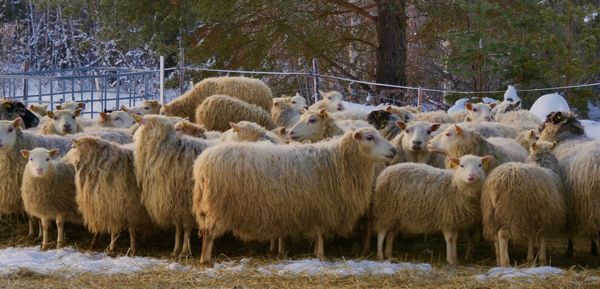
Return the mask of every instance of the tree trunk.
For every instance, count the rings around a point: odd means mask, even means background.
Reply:
[[[406,1],[402,0],[376,0],[378,11],[376,26],[379,47],[377,51],[376,81],[382,83],[400,85],[406,85],[406,76],[405,72],[406,62],[406,16],[405,12],[406,6]]]

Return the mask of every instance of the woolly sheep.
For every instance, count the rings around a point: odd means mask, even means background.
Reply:
[[[574,114],[563,112],[551,112],[541,126],[540,141],[557,142],[557,146],[553,151],[558,160],[566,189],[569,234],[573,237],[577,235],[596,238],[600,229],[600,207],[596,206],[600,201],[600,141],[588,139],[581,124]],[[567,256],[572,254],[572,248],[568,248]]]
[[[94,137],[82,137],[73,140],[74,158],[70,160],[76,168],[75,179],[77,194],[76,201],[83,218],[85,226],[94,234],[108,232],[111,236],[111,241],[108,252],[114,253],[115,245],[118,234],[124,229],[128,229],[130,237],[130,244],[129,255],[136,255],[136,231],[149,224],[150,220],[141,202],[141,191],[136,180],[134,164],[134,151],[121,147],[117,144]]]
[[[418,110],[415,110],[408,106],[405,106],[401,107],[392,105],[388,105],[384,110],[385,111],[394,114],[399,117],[399,120],[406,122],[414,121],[415,119],[415,114],[420,113],[422,112]],[[377,114],[380,114],[379,118],[384,116],[381,111],[374,116],[373,115],[374,119],[377,119]],[[371,114],[369,114],[368,119],[369,121],[369,116],[371,116]]]
[[[205,130],[199,125],[192,123],[187,120],[184,119],[175,123],[174,129],[175,129],[177,136],[181,137],[185,135],[200,138],[206,139]]]
[[[129,128],[137,124],[135,120],[129,113],[122,111],[114,111],[109,113],[104,112],[100,112],[100,117],[98,120],[98,126],[102,127],[123,128]]]
[[[56,107],[57,110],[69,110],[74,111],[78,109],[84,109],[85,107],[85,103],[83,102],[66,101]]]
[[[162,107],[162,104],[157,100],[143,100],[141,106],[137,107],[128,108],[127,106],[123,105],[122,105],[120,109],[125,112],[129,113],[131,115],[135,114],[143,116],[146,115],[155,114],[159,114]]]
[[[324,258],[323,234],[333,233],[343,235],[350,233],[358,218],[366,212],[369,206],[375,162],[393,158],[396,150],[372,128],[364,128],[331,141],[314,144],[273,145],[267,142],[255,143],[232,143],[220,145],[206,150],[194,163],[194,213],[203,235],[202,264],[211,261],[214,239],[228,231],[245,240],[267,240],[284,236],[294,236],[305,234],[315,236],[316,242],[315,253],[318,258]],[[231,180],[244,180],[239,183]]]
[[[331,117],[337,120],[358,120],[367,121],[369,113],[364,111],[354,110],[343,110],[345,111],[341,111],[330,113]]]
[[[369,113],[368,118],[368,123],[378,130],[379,130],[383,137],[389,140],[394,139],[397,135],[401,133],[401,129],[396,125],[397,121],[408,122],[412,119],[401,118],[396,114],[386,110],[377,110]]]
[[[306,141],[315,142],[335,136],[343,134],[343,131],[330,116],[326,109],[321,109],[318,113],[310,110],[305,111],[298,122],[289,130],[288,135],[291,140],[296,141]]]
[[[467,114],[464,121],[469,122],[481,122],[485,121],[488,122],[493,120],[491,112],[496,105],[496,103],[487,104],[485,103],[480,103],[474,104],[470,103],[466,103],[465,106],[467,110]]]
[[[503,163],[511,161],[522,162],[527,158],[527,152],[515,141],[511,139],[501,138],[494,138],[486,139],[476,132],[462,127],[458,125],[453,125],[430,140],[427,147],[430,151],[444,154],[448,157],[455,158],[459,158],[467,154],[480,155],[492,155],[495,159],[490,163],[489,170],[490,170]],[[446,165],[450,165],[447,160]]]
[[[481,208],[483,219],[484,237],[495,243],[497,266],[510,266],[508,250],[508,240],[528,241],[528,247],[527,262],[534,262],[534,244],[539,245],[539,264],[546,265],[545,240],[563,231],[566,218],[565,200],[561,189],[562,185],[558,172],[542,165],[547,165],[553,168],[558,168],[558,160],[553,156],[551,151],[555,144],[550,143],[539,143],[534,142],[531,146],[531,153],[530,158],[532,162],[526,163],[509,162],[496,167],[489,175],[484,183],[481,198]],[[541,161],[542,167],[534,161]]]
[[[142,192],[142,202],[152,220],[160,227],[164,228],[174,224],[176,229],[175,238],[175,244],[172,255],[187,256],[191,253],[189,243],[194,221],[192,214],[192,208],[191,199],[193,188],[192,169],[194,160],[211,144],[207,141],[188,137],[177,137],[172,119],[162,116],[149,115],[139,119],[140,126],[134,138],[135,146],[135,166],[136,176]],[[183,238],[180,237],[183,229]]]
[[[540,135],[537,129],[530,129],[532,130],[522,131],[517,135],[516,141],[525,149],[529,149],[532,143],[533,143],[539,140]]]
[[[414,118],[415,120],[431,122],[432,123],[455,123],[454,119],[450,116],[444,111],[432,111],[430,112],[425,112],[414,114]]]
[[[271,114],[273,121],[275,125],[288,128],[292,126],[300,119],[301,113],[300,111],[295,109],[290,102],[289,98],[273,98],[273,104],[271,108]]]
[[[196,123],[201,124],[205,129],[210,130],[224,131],[229,129],[229,123],[243,121],[243,120],[255,122],[268,129],[272,129],[276,127],[270,114],[266,111],[258,106],[250,104],[236,98],[225,95],[214,95],[205,99],[196,109]]]
[[[62,110],[58,110],[54,112],[47,112],[48,120],[44,124],[40,132],[42,134],[49,135],[53,134],[60,135],[74,134],[83,131],[81,126],[78,122],[76,118],[80,116],[81,110],[80,108],[73,110],[68,109]]]
[[[51,221],[55,221],[57,228],[57,249],[63,247],[65,243],[64,238],[64,222],[81,223],[81,217],[77,212],[77,205],[75,199],[75,195],[74,170],[73,166],[63,161],[52,160],[59,154],[57,149],[48,150],[44,148],[36,148],[30,151],[25,149],[21,151],[23,157],[28,161],[23,172],[23,178],[21,188],[21,196],[24,206],[25,211],[30,216],[40,219],[43,230],[42,250],[48,249],[48,232]]]
[[[483,168],[493,158],[489,156],[480,157],[467,154],[459,159],[451,158],[452,170],[439,169],[421,163],[404,163],[391,166],[385,169],[377,178],[372,207],[374,222],[374,228],[378,235],[377,248],[377,259],[383,259],[383,242],[386,241],[385,258],[391,258],[394,238],[397,232],[416,234],[422,234],[442,232],[446,241],[446,251],[448,264],[457,264],[457,241],[459,231],[468,230],[480,222],[479,199],[481,187],[485,179],[485,173]]]
[[[462,127],[467,128],[473,130],[477,132],[482,136],[486,138],[495,137],[516,138],[518,134],[518,131],[512,127],[500,123],[494,122],[489,122],[485,121],[483,122],[469,122],[457,123]]]
[[[230,123],[231,129],[225,132],[221,137],[221,141],[226,142],[226,141],[241,142],[247,142],[268,141],[275,144],[280,144],[284,141],[277,135],[255,123],[247,121],[242,121],[237,123]]]
[[[541,125],[541,121],[535,115],[530,112],[526,110],[518,110],[514,111],[510,111],[505,113],[498,113],[495,117],[496,121],[502,124],[515,128],[519,132],[527,130],[537,129]]]
[[[175,99],[161,108],[161,114],[168,116],[172,116],[189,117],[191,122],[196,122],[195,115],[196,108],[208,97],[214,95],[227,95],[258,106],[266,111],[270,111],[273,96],[270,88],[264,83],[257,79],[242,77],[217,77],[215,78],[206,78],[197,84],[189,91]]]
[[[318,101],[309,107],[309,110],[315,111],[319,111],[325,108],[327,112],[333,112],[342,111],[345,109],[342,103],[342,96],[339,92],[335,91],[331,91],[327,92],[319,91],[322,99]]]
[[[398,152],[395,157],[391,162],[391,164],[406,162],[425,163],[435,167],[444,168],[444,155],[429,152],[427,148],[427,144],[441,124],[437,123],[434,124],[420,121],[408,123],[408,124],[397,120],[396,125],[403,131],[390,142],[396,147]]]

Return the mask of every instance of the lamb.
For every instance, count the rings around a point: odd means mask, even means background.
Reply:
[[[223,131],[229,129],[229,123],[243,121],[243,120],[255,122],[268,129],[273,129],[276,127],[270,114],[266,111],[258,106],[250,104],[233,97],[225,95],[214,95],[207,98],[197,107],[195,117],[196,123],[201,124],[205,129]]]
[[[253,143],[228,143],[208,149],[194,163],[194,187],[193,208],[196,220],[203,234],[202,263],[210,263],[215,238],[228,231],[245,240],[268,240],[272,238],[310,234],[316,237],[315,253],[318,258],[324,258],[323,234],[333,233],[343,235],[350,233],[355,223],[368,210],[375,162],[393,158],[396,150],[372,128],[364,128],[330,141],[314,144],[273,145],[267,142]],[[242,182],[231,181],[244,179]]]
[[[491,112],[496,105],[496,103],[487,104],[485,103],[480,103],[474,104],[470,103],[466,103],[465,106],[467,110],[467,114],[464,121],[469,122],[488,122],[493,120]]]
[[[518,135],[516,139],[517,142],[525,149],[529,149],[532,143],[533,143],[539,140],[540,135],[537,129],[530,129],[532,130],[521,131]]]
[[[424,112],[415,114],[414,117],[415,120],[431,122],[432,123],[453,123],[455,122],[454,118],[453,118],[444,111],[433,111],[429,112]]]
[[[325,107],[318,112],[316,112],[309,110],[305,111],[298,122],[291,128],[288,134],[289,138],[294,141],[306,141],[315,142],[343,134],[343,130],[336,124],[335,120],[331,118]]]
[[[216,78],[207,78],[198,83],[189,91],[175,99],[161,108],[161,114],[168,116],[172,116],[189,117],[191,122],[196,122],[195,115],[196,108],[208,97],[214,95],[227,95],[258,106],[266,111],[270,111],[273,96],[269,87],[264,83],[257,79],[242,77],[218,77]]]
[[[238,123],[230,123],[231,129],[225,132],[221,137],[221,141],[226,142],[226,141],[241,142],[247,142],[268,141],[275,144],[282,144],[283,140],[277,135],[255,123],[246,121],[242,121]]]
[[[104,112],[100,112],[100,117],[98,121],[98,126],[101,127],[124,128],[129,128],[137,124],[135,120],[129,113],[122,111],[114,111],[109,113]]]
[[[75,174],[74,178],[77,192],[76,201],[83,218],[85,226],[94,234],[108,232],[111,236],[111,241],[108,250],[110,254],[114,253],[117,236],[124,228],[128,228],[130,239],[129,255],[136,255],[136,231],[150,224],[150,220],[141,202],[141,191],[136,180],[134,164],[134,154],[133,150],[121,147],[117,144],[94,137],[82,137],[73,140],[74,157],[69,160],[75,166]]]
[[[398,120],[396,124],[402,131],[402,133],[395,137],[391,142],[396,148],[398,152],[395,158],[389,163],[393,164],[405,162],[425,163],[435,167],[444,168],[444,155],[429,152],[426,146],[428,142],[432,137],[435,131],[442,125],[438,123],[432,124],[431,123],[418,121],[407,124]]]
[[[515,141],[511,139],[501,138],[494,138],[486,139],[476,132],[462,127],[458,125],[453,125],[430,140],[427,147],[430,151],[444,154],[451,158],[459,158],[467,154],[480,155],[492,155],[495,159],[490,163],[488,172],[503,163],[510,162],[523,162],[527,157],[527,152]],[[447,160],[446,164],[448,168],[450,164]]]
[[[155,114],[159,114],[162,107],[162,104],[157,100],[143,100],[141,106],[137,107],[128,108],[127,106],[123,105],[121,106],[120,110],[128,113],[131,115],[135,114],[143,116],[146,115]]]
[[[271,110],[271,114],[273,121],[277,126],[286,127],[290,127],[294,125],[300,118],[301,112],[295,109],[290,102],[289,98],[273,98],[273,104]]]
[[[79,109],[83,110],[85,107],[85,103],[83,102],[66,101],[56,107],[57,110],[69,110],[74,111],[78,109]]]
[[[578,235],[588,237],[596,238],[600,229],[600,207],[593,205],[600,203],[600,141],[588,139],[581,124],[574,114],[565,112],[551,112],[541,126],[540,141],[558,142],[553,154],[557,157],[566,189],[568,220],[569,235],[574,236]],[[571,241],[566,255],[572,255]]]
[[[562,185],[558,172],[551,169],[558,169],[558,160],[553,156],[551,151],[555,143],[534,142],[531,146],[531,152],[528,163],[519,163],[511,162],[500,165],[490,173],[483,186],[481,198],[481,209],[483,218],[484,237],[489,240],[493,240],[496,248],[496,258],[498,266],[510,266],[508,247],[508,240],[528,240],[527,262],[534,262],[534,244],[539,245],[539,265],[546,265],[545,240],[562,232],[564,228],[566,217],[565,199],[561,189]]]
[[[55,112],[48,112],[47,115],[50,118],[44,124],[40,132],[41,134],[48,135],[54,134],[59,135],[75,134],[76,133],[84,131],[81,126],[77,121],[77,117],[79,117],[81,112],[81,108],[73,110],[68,109],[62,110],[58,110]]]
[[[164,228],[174,223],[176,229],[175,244],[172,255],[184,257],[191,253],[189,243],[194,222],[191,200],[193,188],[192,169],[194,160],[211,144],[207,141],[188,137],[177,137],[172,119],[162,116],[149,115],[140,119],[140,127],[136,133],[134,140],[135,144],[135,168],[137,180],[142,192],[142,203],[148,212],[152,220],[160,227]],[[183,239],[180,237],[183,229]]]
[[[319,91],[319,93],[322,99],[318,101],[309,107],[309,110],[315,111],[319,111],[325,108],[327,112],[331,112],[342,111],[345,109],[342,103],[342,96],[339,92],[335,91],[331,91],[327,92]]]
[[[57,240],[56,249],[61,248],[65,245],[64,236],[64,222],[81,223],[81,217],[77,212],[77,205],[75,199],[76,193],[74,179],[75,172],[73,166],[63,161],[53,160],[59,153],[57,149],[48,150],[44,148],[36,148],[30,151],[25,149],[21,151],[23,158],[28,160],[23,173],[23,177],[21,187],[21,196],[25,211],[29,216],[37,218],[41,220],[43,231],[42,250],[49,249],[48,232],[51,221],[55,221],[57,228]]]
[[[377,256],[381,261],[384,257],[383,250],[383,242],[386,241],[385,258],[391,258],[394,238],[397,232],[416,234],[436,233],[442,230],[446,243],[446,252],[448,264],[457,264],[457,241],[459,231],[467,230],[475,226],[480,222],[479,199],[481,187],[485,179],[486,174],[483,168],[492,160],[492,156],[481,157],[470,155],[464,155],[460,159],[450,158],[452,170],[439,169],[420,163],[404,163],[387,167],[377,178],[372,207],[374,222],[374,230],[378,233],[377,250]]]

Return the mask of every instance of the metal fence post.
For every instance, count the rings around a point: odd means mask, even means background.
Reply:
[[[180,44],[179,52],[180,56],[179,65],[179,78],[180,94],[182,94],[185,92],[184,81],[184,68],[185,58],[184,54],[183,39],[182,41],[183,36],[180,36],[180,41],[179,46]]]
[[[317,102],[319,99],[319,84],[318,69],[318,63],[316,58],[313,58],[312,61],[312,69],[311,73],[313,77],[313,89],[314,87],[313,94],[314,92],[313,96],[314,102]]]
[[[165,104],[164,93],[164,56],[160,56],[159,60],[160,64],[159,76],[160,88],[159,92],[160,98],[160,102],[161,104]]]
[[[418,95],[417,96],[417,107],[420,107],[422,104],[423,100],[422,97],[423,99],[422,90],[420,86],[417,91]]]

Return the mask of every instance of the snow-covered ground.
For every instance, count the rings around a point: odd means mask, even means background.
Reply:
[[[561,269],[553,267],[543,266],[545,267],[521,268],[517,268],[495,267],[490,269],[487,273],[475,276],[477,279],[482,281],[494,278],[504,279],[521,278],[531,277],[532,278],[546,278],[553,275],[564,275],[565,271]]]

